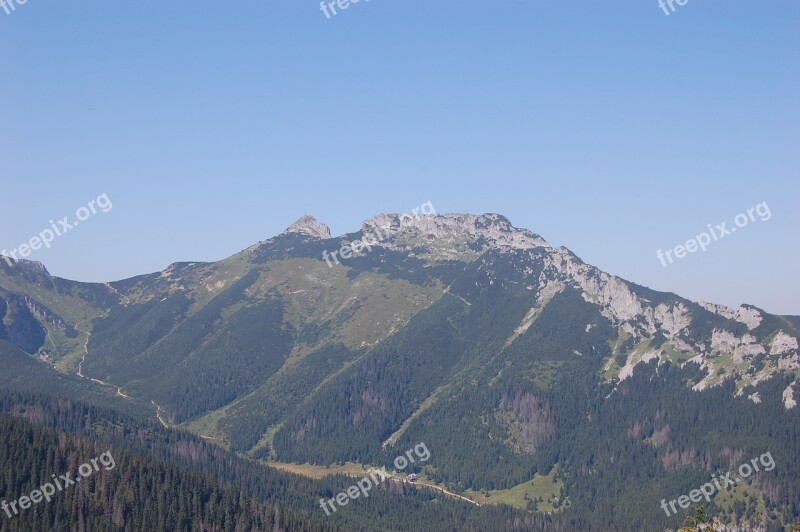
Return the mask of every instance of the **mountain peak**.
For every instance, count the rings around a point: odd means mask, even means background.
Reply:
[[[304,215],[295,222],[281,234],[301,234],[321,239],[327,239],[332,237],[328,226],[320,222],[310,215]]]
[[[47,269],[43,263],[39,261],[24,259],[13,259],[4,255],[0,256],[0,261],[4,262],[10,266],[16,264],[20,266],[27,267],[36,271],[49,275],[49,273]]]
[[[528,230],[514,227],[507,218],[499,214],[489,213],[479,215],[455,213],[453,214],[416,215],[381,214],[362,222],[362,229],[365,233],[386,230],[397,235],[405,234],[411,237],[415,234],[430,246],[450,247],[454,251],[460,247],[469,248],[470,244],[481,242],[491,247],[504,247],[522,249],[537,247],[551,248],[549,244],[538,235]]]

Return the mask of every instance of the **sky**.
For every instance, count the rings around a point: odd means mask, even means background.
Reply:
[[[334,235],[357,231],[362,221],[379,213],[406,213],[430,200],[438,212],[500,213],[607,272],[655,289],[732,306],[748,303],[775,313],[800,315],[799,221],[800,133],[800,4],[795,1],[686,1],[667,16],[656,1],[363,0],[327,18],[317,0],[136,0],[28,0],[7,14],[0,8],[0,249],[15,250],[52,226],[67,231],[26,257],[43,262],[54,275],[84,281],[110,281],[161,270],[176,261],[217,261],[279,233],[305,213],[329,225]],[[675,247],[723,222],[737,230],[677,259]],[[657,251],[672,250],[673,263],[658,258]],[[748,221],[736,228],[739,213]]]

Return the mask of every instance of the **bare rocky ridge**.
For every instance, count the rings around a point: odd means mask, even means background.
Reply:
[[[476,215],[470,214],[416,215],[381,214],[363,222],[361,229],[366,234],[384,234],[393,236],[380,243],[387,249],[406,250],[422,245],[438,252],[429,254],[433,258],[456,259],[463,253],[474,254],[476,244],[481,244],[483,250],[491,247],[504,249],[527,249],[539,247],[550,249],[550,245],[538,235],[527,230],[513,227],[508,219],[498,214],[488,214]]]

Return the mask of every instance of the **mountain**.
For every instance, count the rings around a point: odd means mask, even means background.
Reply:
[[[400,215],[382,214],[365,221],[357,232],[331,238],[329,227],[305,215],[284,232],[217,263],[179,262],[160,272],[106,284],[71,282],[52,276],[38,263],[0,261],[0,339],[47,364],[137,404],[151,404],[162,423],[178,425],[255,460],[317,464],[386,462],[424,440],[433,458],[419,471],[440,485],[481,502],[505,501],[532,511],[561,513],[594,523],[597,529],[678,526],[680,516],[666,517],[658,504],[705,483],[715,471],[738,467],[742,460],[771,452],[778,467],[757,477],[747,489],[717,496],[708,505],[727,521],[776,527],[800,516],[798,445],[798,396],[800,317],[773,315],[749,304],[733,309],[648,289],[599,270],[497,214]]]

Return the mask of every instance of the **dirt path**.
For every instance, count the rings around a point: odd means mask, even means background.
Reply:
[[[316,466],[308,464],[301,465],[278,462],[261,462],[272,468],[311,478],[317,479],[336,474],[342,474],[356,478],[363,477],[375,468],[365,470],[359,465],[352,464],[348,467],[339,467],[327,468],[323,466]],[[412,486],[421,486],[439,491],[448,496],[466,501],[477,506],[481,506],[481,504],[462,495],[450,491],[430,481],[424,480],[419,480],[416,482],[410,482],[402,476],[389,473],[388,478]]]
[[[90,339],[91,333],[90,331],[84,331],[80,329],[79,324],[86,322],[90,322],[95,319],[107,316],[110,311],[108,311],[88,319],[77,322],[74,327],[77,331],[87,335],[84,345],[84,353],[78,366],[77,371],[77,375],[83,378],[87,378],[82,373],[82,366],[88,353],[88,343]],[[125,299],[123,306],[127,306],[130,302],[128,297],[120,293],[108,283],[105,283],[105,286],[114,293]],[[131,398],[122,393],[120,388],[118,388],[118,395],[129,399]],[[113,386],[96,379],[90,379],[96,382],[110,386]]]
[[[151,402],[156,408],[156,415],[159,422],[166,428],[170,428],[170,426],[162,419],[160,415],[161,407],[154,402],[156,401],[151,400]]]
[[[110,290],[125,300],[122,304],[124,305],[122,306],[127,306],[130,302],[129,298],[119,292],[108,283],[103,284]]]
[[[77,331],[86,335],[86,339],[84,345],[84,352],[80,362],[77,369],[77,375],[83,378],[87,378],[82,373],[82,366],[88,353],[88,343],[91,336],[91,332],[87,330],[88,331],[81,330],[79,326],[82,323],[86,322],[90,322],[95,319],[107,315],[107,313],[104,313],[93,317],[76,323],[74,327]],[[98,382],[103,382],[101,381],[95,381]]]
[[[451,293],[450,290],[451,286],[456,282],[454,280],[453,282],[452,282],[445,288],[443,293],[446,294],[450,295],[459,299],[468,306],[472,306],[470,305],[472,304],[462,297],[456,294]]]
[[[74,326],[77,331],[86,335],[86,339],[84,345],[84,353],[78,366],[77,371],[78,376],[92,381],[98,384],[114,388],[116,388],[116,394],[125,399],[131,400],[134,399],[123,392],[121,387],[116,386],[110,383],[94,378],[86,377],[82,372],[82,366],[88,353],[88,343],[91,336],[91,332],[80,329],[79,325],[84,322],[89,322],[96,318],[105,316],[109,313],[104,313],[92,318],[78,322]],[[161,417],[160,414],[161,407],[151,400],[152,404],[156,407],[156,416],[159,422],[166,428],[171,428]],[[125,296],[120,294],[122,298],[129,299]],[[117,292],[111,286],[108,287]]]
[[[114,388],[116,388],[117,395],[128,400],[132,400],[132,398],[124,393],[121,388],[107,382],[98,379],[85,376],[82,372],[82,366],[88,353],[88,343],[92,332],[82,330],[77,326],[84,321],[90,321],[105,314],[93,318],[76,323],[75,329],[87,336],[84,346],[84,353],[77,369],[77,374],[79,377],[87,379],[98,384]]]
[[[414,483],[411,483],[406,480],[403,480],[404,483],[416,485],[422,485],[429,488],[440,491],[444,493],[449,496],[461,499],[477,506],[481,506],[479,503],[459,494],[449,491],[439,486],[429,483],[426,481],[418,481]]]

